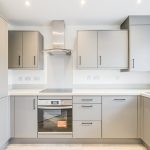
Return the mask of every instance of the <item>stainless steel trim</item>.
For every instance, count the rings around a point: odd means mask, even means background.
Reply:
[[[72,53],[70,49],[45,49],[47,50],[43,50],[43,52],[46,52],[50,54],[51,55],[71,55],[71,53]]]
[[[36,105],[35,107],[36,103],[34,98],[33,100],[33,110],[37,109],[36,108]]]
[[[82,125],[92,125],[94,123],[90,122],[82,122]]]
[[[48,107],[42,106],[38,106],[38,109],[49,109],[47,110],[52,109],[52,110],[59,109],[71,109],[73,107],[71,106],[64,106],[58,107],[56,106],[52,107],[46,106]]]
[[[131,67],[135,68],[135,59],[132,59],[133,63],[133,66]]]
[[[125,101],[127,99],[112,99],[115,101]]]
[[[47,135],[71,135],[73,133],[71,132],[38,132],[38,134]]]
[[[80,66],[82,62],[81,61],[81,56],[79,56],[79,64]]]
[[[19,63],[18,61],[20,67],[20,55],[19,57]]]
[[[34,65],[36,65],[35,58],[36,60],[36,56],[34,56]]]
[[[81,107],[86,108],[90,108],[94,106],[92,105],[82,105]]]
[[[93,101],[93,99],[82,99],[82,101]]]
[[[102,61],[101,56],[99,56],[99,65],[101,65]]]

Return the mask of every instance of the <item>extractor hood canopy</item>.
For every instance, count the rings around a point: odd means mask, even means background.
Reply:
[[[51,22],[52,36],[52,49],[47,49],[43,51],[46,52],[50,54],[51,55],[63,55],[61,54],[71,55],[71,51],[70,49],[66,49],[65,46],[65,24],[64,20],[55,20]]]

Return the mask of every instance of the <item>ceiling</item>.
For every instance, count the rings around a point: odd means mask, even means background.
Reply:
[[[11,24],[20,25],[47,25],[49,24],[51,20],[65,20],[68,25],[117,25],[121,23],[128,15],[150,15],[150,0],[85,0],[86,4],[85,5],[81,5],[81,0],[28,0],[31,4],[30,8],[24,5],[26,0],[0,0],[0,15],[7,19]],[[137,5],[137,1],[141,1],[141,3]]]

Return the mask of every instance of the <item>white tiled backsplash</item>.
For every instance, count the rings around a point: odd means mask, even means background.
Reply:
[[[84,30],[101,29],[117,29],[120,27],[118,26],[67,26],[66,31],[66,47],[69,48],[73,50],[73,52],[72,56],[51,56],[47,54],[44,55],[44,70],[9,70],[9,84],[42,84],[46,84],[47,87],[52,88],[58,88],[62,87],[66,88],[71,87],[74,85],[99,85],[99,86],[107,84],[150,84],[150,72],[121,72],[118,70],[77,70],[76,67],[76,31],[84,29]],[[10,29],[21,30],[37,30],[41,32],[43,34],[44,38],[44,45],[45,49],[50,48],[51,44],[50,27],[16,27],[10,26]]]

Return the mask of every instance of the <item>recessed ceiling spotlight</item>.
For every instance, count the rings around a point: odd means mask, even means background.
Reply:
[[[28,7],[32,6],[31,5],[30,1],[26,0],[25,3],[26,6]]]
[[[86,4],[86,0],[81,0],[81,4],[82,6]]]
[[[141,4],[142,2],[142,0],[137,0],[137,4]]]

